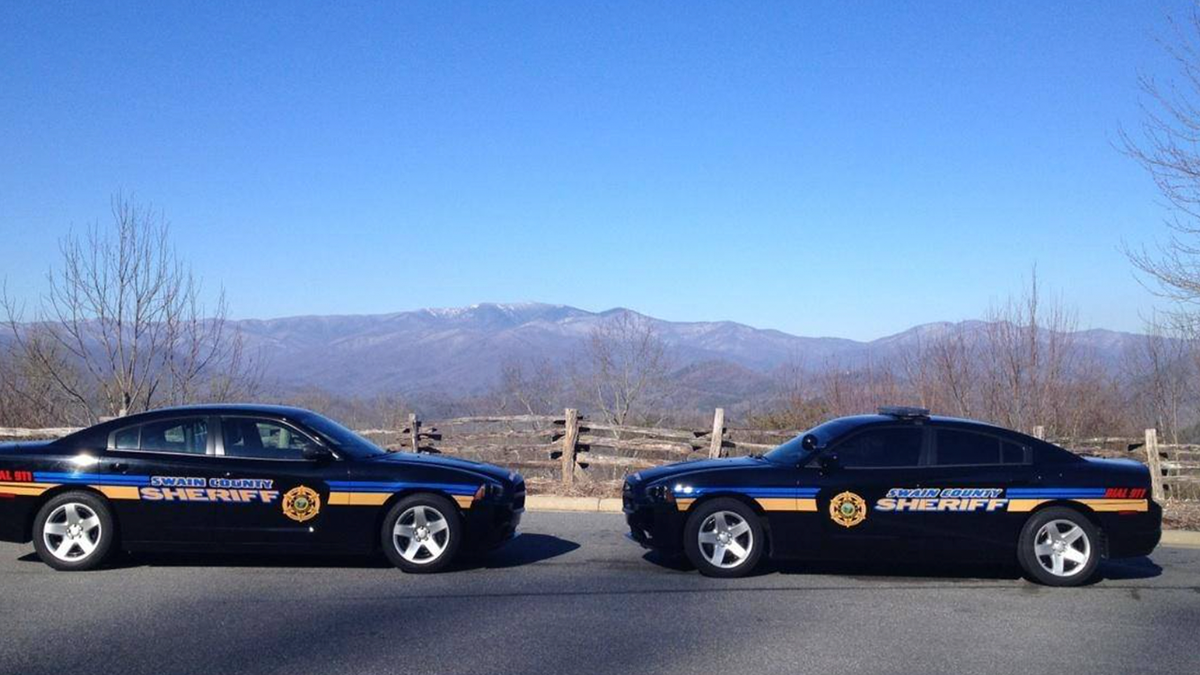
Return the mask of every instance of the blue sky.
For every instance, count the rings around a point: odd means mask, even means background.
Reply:
[[[35,299],[64,232],[106,219],[112,192],[131,192],[166,211],[178,245],[212,289],[223,285],[237,317],[380,312],[491,301],[545,301],[599,310],[623,305],[670,320],[730,319],[800,334],[874,338],[928,321],[973,318],[1025,283],[1032,264],[1087,326],[1137,330],[1156,300],[1136,282],[1119,246],[1160,237],[1164,212],[1146,174],[1115,149],[1116,132],[1139,121],[1137,75],[1169,75],[1169,63],[1154,38],[1169,34],[1166,16],[1186,14],[1186,2],[830,2],[778,3],[676,2],[95,3],[6,3],[0,16],[0,274],[17,297]]]

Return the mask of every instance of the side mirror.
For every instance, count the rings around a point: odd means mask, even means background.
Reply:
[[[816,449],[818,441],[817,437],[812,434],[806,434],[801,440],[801,445],[804,450],[809,451]]]
[[[840,463],[836,453],[830,453],[819,456],[819,466],[823,472],[830,472],[840,468]]]
[[[333,455],[328,449],[322,446],[315,444],[306,443],[301,450],[302,456],[304,460],[315,461],[320,461],[332,459]]]

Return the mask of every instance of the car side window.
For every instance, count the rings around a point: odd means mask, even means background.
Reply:
[[[156,421],[118,431],[114,436],[113,446],[117,449],[164,453],[203,455],[207,453],[208,439],[208,423],[204,418],[184,418]]]
[[[282,460],[304,460],[304,449],[315,444],[307,436],[284,424],[267,419],[244,417],[222,417],[223,446],[225,456],[230,457]]]
[[[855,435],[835,447],[839,465],[848,468],[882,468],[918,466],[923,443],[923,429],[919,427],[904,427],[869,430]]]
[[[1023,464],[1027,462],[1026,451],[1026,447],[1007,441],[1003,441],[1001,445],[1002,464]]]
[[[937,440],[935,464],[939,466],[982,465],[992,465],[999,464],[1001,460],[1001,440],[994,436],[953,429],[938,429],[936,436]]]

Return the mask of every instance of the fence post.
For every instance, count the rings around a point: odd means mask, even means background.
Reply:
[[[1036,438],[1040,440],[1046,440],[1045,431],[1045,427],[1041,425],[1033,426],[1033,431],[1032,435]]]
[[[1147,457],[1147,464],[1150,474],[1153,500],[1161,503],[1165,497],[1162,476],[1161,463],[1156,429],[1149,428],[1145,430],[1145,449]]]
[[[724,426],[724,416],[725,412],[723,408],[716,408],[713,421],[711,444],[709,452],[709,457],[713,459],[719,458],[721,454]]]
[[[565,412],[565,432],[562,442],[562,451],[561,455],[562,465],[562,483],[564,487],[569,488],[573,485],[574,477],[576,448],[579,432],[579,422],[577,410],[568,408]]]
[[[420,423],[415,413],[409,413],[409,430],[411,447],[414,453],[419,452],[419,427]]]

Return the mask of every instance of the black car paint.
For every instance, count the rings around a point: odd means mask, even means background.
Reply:
[[[464,546],[481,550],[497,546],[515,535],[524,507],[525,488],[522,476],[491,465],[407,452],[354,457],[302,421],[315,413],[293,408],[273,406],[189,406],[159,410],[109,421],[50,442],[0,444],[0,541],[29,542],[34,517],[42,502],[69,489],[102,493],[105,487],[86,483],[60,483],[32,480],[36,475],[67,474],[98,477],[96,483],[125,480],[129,476],[201,478],[205,483],[228,479],[269,480],[277,497],[270,502],[152,501],[140,497],[109,499],[119,530],[121,547],[128,550],[267,550],[340,553],[366,553],[379,548],[381,522],[390,505],[407,494],[422,492],[441,494],[459,505],[465,526]],[[250,459],[204,455],[165,454],[108,448],[109,433],[117,429],[170,418],[206,417],[218,424],[222,416],[249,416],[285,423],[321,441],[330,451],[327,457],[299,460]],[[318,493],[320,508],[315,516],[302,522],[287,517],[281,505],[282,496],[301,485]],[[331,500],[331,484],[404,484],[371,493],[376,505],[340,505]],[[445,486],[497,486],[482,500],[446,493]],[[26,494],[42,488],[22,489],[22,484],[54,485],[38,495]]]
[[[1105,555],[1113,558],[1146,555],[1154,549],[1161,535],[1161,507],[1150,498],[1148,470],[1135,461],[1085,458],[1035,438],[983,423],[944,417],[901,419],[886,415],[866,415],[840,419],[817,428],[812,448],[799,454],[797,461],[785,465],[760,456],[677,463],[642,471],[627,478],[623,490],[623,503],[631,538],[646,547],[677,554],[683,551],[682,533],[689,513],[705,500],[725,496],[743,501],[764,518],[771,557],[782,559],[876,559],[880,557],[980,561],[1013,560],[1021,528],[1034,511],[1061,504],[1083,512],[1103,530]],[[892,488],[981,489],[1026,490],[1096,488],[1136,490],[1145,495],[1144,512],[1096,511],[1079,500],[1046,499],[1028,511],[910,512],[877,510],[875,506]],[[918,466],[870,469],[837,467],[826,458],[836,455],[839,444],[863,430],[912,425],[924,429],[925,448]],[[1026,447],[1025,463],[966,466],[934,466],[930,458],[933,432],[938,429],[971,431]],[[789,508],[767,510],[752,490],[815,488],[815,508],[806,511]],[[865,519],[849,528],[838,523],[830,514],[830,499],[846,491],[860,496],[868,506]],[[676,501],[678,488],[691,489],[702,496],[684,505]],[[802,436],[793,441],[792,449],[799,448]]]

